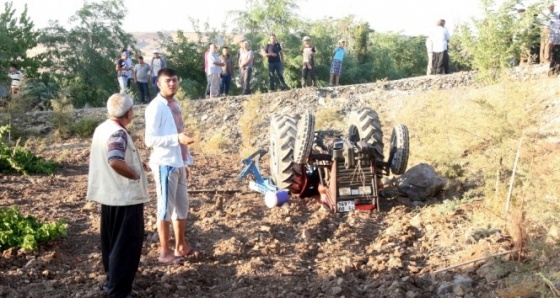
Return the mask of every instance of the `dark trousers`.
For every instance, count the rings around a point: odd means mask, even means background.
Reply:
[[[310,74],[311,80],[311,86],[316,86],[316,81],[314,67],[313,63],[309,63],[305,62],[302,68],[302,87],[305,87],[306,85],[307,78],[308,74]]]
[[[210,95],[211,80],[210,75],[207,74],[206,76],[207,78],[207,84],[205,94],[208,98]]]
[[[278,76],[280,82],[280,86],[281,90],[285,90],[286,88],[286,84],[283,75],[283,71],[282,64],[283,63],[280,62],[276,63],[269,63],[268,66],[269,70],[270,86],[270,90],[273,91],[275,90],[275,80],[274,75],[275,71]]]
[[[553,75],[557,75],[560,74],[560,44],[557,44],[552,47],[549,54],[550,59],[549,70],[549,76]]]
[[[137,82],[137,86],[139,91],[140,101],[143,103],[147,103],[151,100],[150,97],[149,90],[149,86],[148,82]]]
[[[152,76],[152,81],[156,96],[158,95],[156,94],[158,94],[160,90],[158,86],[157,87],[157,83],[158,79],[157,76]]]
[[[445,74],[445,67],[448,60],[447,51],[442,51],[444,52],[433,52],[432,65],[432,74]]]
[[[251,88],[250,84],[252,72],[252,67],[244,67],[242,73],[243,83],[242,90],[242,94],[245,95],[251,94]]]
[[[450,62],[448,51],[449,50],[445,50],[444,53],[445,58],[444,67],[445,74],[450,74],[449,64]]]
[[[126,297],[132,291],[132,285],[139,263],[141,255],[144,232],[143,204],[139,204],[128,206],[112,206],[102,205],[101,210],[101,239],[102,259],[105,272],[107,276],[107,286],[110,298],[114,298]]]
[[[220,94],[223,94],[228,95],[229,93],[232,77],[232,75],[227,73],[223,74],[221,74],[220,91]]]

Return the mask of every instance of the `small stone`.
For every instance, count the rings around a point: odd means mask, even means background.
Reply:
[[[455,275],[454,278],[453,283],[458,286],[461,286],[465,288],[472,288],[474,284],[474,282],[470,277],[462,275]]]
[[[437,295],[441,296],[442,295],[449,294],[453,292],[453,284],[449,282],[444,282],[438,287],[437,291]]]
[[[272,229],[271,228],[270,226],[266,226],[264,225],[260,227],[260,231],[267,232],[268,232]]]
[[[42,275],[46,277],[48,277],[50,273],[48,270],[44,270],[43,272],[42,270]]]
[[[292,220],[292,218],[290,217],[286,217],[285,220],[285,222],[290,223]]]
[[[339,279],[338,277],[337,284],[339,287],[344,281],[344,280],[341,276]]]
[[[463,287],[459,285],[453,287],[453,294],[457,296],[463,296],[465,295],[465,291]]]
[[[337,287],[333,287],[332,290],[333,295],[337,295],[341,293],[342,292],[342,288],[338,286]]]
[[[308,231],[310,230],[304,229],[301,234],[303,239],[306,241],[310,241],[311,239],[311,233]]]

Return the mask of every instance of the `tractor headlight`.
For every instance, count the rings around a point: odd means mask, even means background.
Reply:
[[[347,196],[351,195],[351,189],[348,187],[344,187],[346,188],[339,188],[339,195],[342,196]]]

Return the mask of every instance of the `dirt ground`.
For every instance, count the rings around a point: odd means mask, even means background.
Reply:
[[[493,297],[492,292],[500,283],[487,283],[469,267],[431,277],[429,273],[447,266],[458,257],[454,245],[462,244],[462,237],[451,238],[455,243],[442,241],[442,235],[452,234],[461,217],[461,211],[432,223],[413,224],[418,210],[405,197],[382,201],[383,212],[334,214],[327,211],[314,199],[292,199],[284,206],[270,209],[265,206],[261,195],[249,191],[246,181],[237,180],[239,160],[237,154],[215,155],[196,154],[189,190],[242,190],[236,193],[210,192],[192,193],[187,233],[188,241],[204,253],[200,256],[189,258],[181,265],[162,265],[157,262],[157,237],[155,224],[156,204],[153,180],[150,173],[150,200],[145,209],[146,231],[142,257],[133,288],[133,296],[142,297],[434,297],[442,283],[453,279],[454,274],[460,273],[473,278],[475,286],[464,293],[465,297]],[[99,206],[86,201],[89,140],[75,140],[68,143],[48,146],[38,153],[47,158],[62,160],[61,167],[53,177],[8,175],[0,176],[0,206],[18,206],[23,213],[34,215],[42,221],[66,220],[70,232],[64,240],[40,246],[37,252],[26,254],[15,249],[5,250],[0,260],[0,297],[104,297],[100,287],[105,278],[101,264],[99,230]],[[512,245],[505,236],[493,236],[484,240],[490,251],[506,250]],[[141,142],[137,142],[145,157],[149,154]],[[440,204],[437,200],[428,204]],[[474,254],[463,257],[475,258]]]

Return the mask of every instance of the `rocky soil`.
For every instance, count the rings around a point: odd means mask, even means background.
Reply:
[[[463,233],[462,223],[469,210],[461,209],[431,217],[421,216],[418,207],[442,204],[442,196],[416,203],[405,197],[391,196],[381,201],[381,212],[334,214],[322,208],[316,199],[292,199],[284,206],[270,209],[265,206],[261,195],[248,191],[247,182],[238,180],[239,154],[214,155],[199,151],[194,153],[195,162],[190,183],[191,206],[187,232],[188,241],[204,253],[177,265],[162,265],[157,262],[156,203],[152,177],[150,190],[151,202],[145,206],[146,230],[142,258],[132,294],[137,297],[496,297],[496,289],[503,286],[500,277],[515,269],[486,264],[482,261],[437,273],[442,268],[512,249],[512,240],[500,231],[471,231]],[[99,244],[99,206],[85,200],[90,140],[75,139],[66,142],[32,146],[39,155],[60,161],[61,167],[53,177],[5,175],[0,176],[0,206],[18,206],[24,213],[34,215],[42,221],[65,220],[70,228],[68,238],[41,246],[37,252],[27,253],[13,249],[4,251],[0,260],[0,297],[104,297],[100,287],[104,280]],[[381,114],[390,119],[391,108],[402,103],[390,99],[427,90],[454,88],[473,85],[472,74],[461,73],[443,77],[425,77],[391,82],[339,87],[332,89],[303,89],[262,95],[262,123],[254,123],[264,132],[252,141],[255,147],[266,145],[268,114],[273,111],[314,110],[335,105],[346,111],[356,106],[371,104],[371,98],[387,103]],[[190,116],[195,118],[200,130],[220,133],[232,141],[232,152],[237,151],[241,133],[238,125],[247,96],[220,99],[193,101]],[[13,120],[17,125],[42,132],[51,131],[50,115],[45,112],[34,112]],[[149,154],[142,141],[142,120],[140,116],[135,121],[136,143],[146,158]],[[75,119],[86,117],[104,118],[104,109],[75,110]],[[465,251],[460,247],[471,244],[474,249]],[[143,107],[138,107],[137,115],[143,116]],[[511,258],[508,253],[500,258]]]

